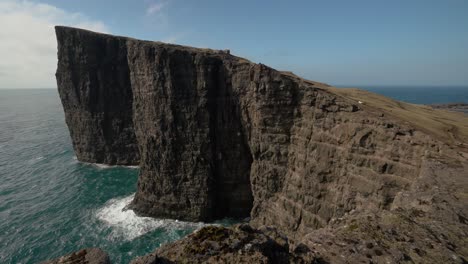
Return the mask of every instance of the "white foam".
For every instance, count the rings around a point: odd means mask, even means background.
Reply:
[[[141,217],[135,214],[133,210],[124,208],[132,201],[134,194],[126,197],[111,199],[100,209],[96,213],[97,218],[108,226],[112,228],[111,237],[121,239],[132,240],[146,233],[159,229],[165,229],[169,234],[179,230],[191,228],[192,229],[198,229],[205,225],[204,223],[195,223],[166,219],[157,219],[149,217]]]
[[[90,165],[95,167],[99,169],[104,169],[117,168],[119,167],[124,168],[135,169],[139,169],[139,166],[135,165],[126,166],[124,165],[112,165],[97,163],[91,163],[78,161],[84,164]],[[76,157],[75,158],[76,160]]]
[[[34,164],[41,161],[42,160],[46,159],[45,158],[44,156],[40,156],[38,157],[32,158],[26,162],[30,163],[28,164]]]
[[[112,168],[112,166],[110,165],[105,164],[93,163],[88,163],[100,169],[105,169]]]

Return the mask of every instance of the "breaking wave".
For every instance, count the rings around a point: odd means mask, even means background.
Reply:
[[[135,169],[139,169],[139,166],[137,165],[128,165],[130,166],[122,165],[111,165],[99,163],[93,163],[81,161],[78,160],[76,156],[73,156],[73,161],[75,161],[83,164],[92,166],[98,169],[102,169],[119,168],[124,168]]]
[[[140,167],[138,166],[133,166],[117,165],[111,165],[96,163],[86,163],[98,168],[99,169],[106,169],[120,167],[128,168],[133,169],[137,169]]]
[[[198,223],[189,222],[167,219],[159,219],[148,217],[143,217],[136,215],[134,211],[126,208],[128,204],[132,201],[134,194],[129,196],[111,199],[101,208],[97,210],[96,215],[97,218],[111,228],[111,237],[117,239],[132,240],[147,233],[161,228],[169,237],[173,236],[177,236],[177,230],[198,229],[204,226],[206,224],[200,222]]]

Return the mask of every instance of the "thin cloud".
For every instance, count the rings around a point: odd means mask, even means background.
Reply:
[[[57,48],[54,27],[56,25],[62,25],[78,27],[100,32],[109,32],[107,26],[102,22],[90,19],[79,13],[72,13],[48,4],[38,3],[27,1],[2,0],[0,3],[0,25],[3,25],[0,35],[0,67],[2,74],[0,81],[0,88],[33,88],[56,87],[55,76],[55,72],[57,65]]]
[[[166,9],[170,1],[171,0],[147,0],[145,1],[147,6],[146,9],[146,15],[149,16],[158,16],[165,15],[164,10],[165,9]]]
[[[152,15],[159,12],[164,8],[165,4],[166,3],[159,2],[161,3],[151,3],[146,10],[146,14],[148,15]]]
[[[148,26],[149,30],[164,30],[168,28],[169,24],[168,8],[171,2],[170,0],[144,0],[145,12],[144,21],[143,19],[145,25]]]

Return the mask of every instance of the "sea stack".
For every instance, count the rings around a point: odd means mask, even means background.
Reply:
[[[328,85],[303,79],[289,72],[278,71],[262,64],[257,64],[224,51],[195,48],[108,35],[67,27],[56,27],[58,50],[57,84],[76,154],[80,161],[140,166],[138,189],[131,207],[140,214],[156,217],[196,221],[207,221],[224,217],[249,217],[252,226],[274,226],[289,237],[294,245],[302,244],[333,263],[368,261],[380,262],[463,263],[468,257],[468,118],[462,114],[434,110],[430,107],[407,104],[359,90],[334,88]]]

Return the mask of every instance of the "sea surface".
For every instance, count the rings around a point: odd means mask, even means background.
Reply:
[[[433,104],[456,103],[468,103],[468,86],[450,86],[446,87],[434,86],[357,86],[343,86],[346,87],[354,87],[366,90],[386,96],[398,100],[410,103],[419,104]]]
[[[135,192],[138,173],[138,168],[112,167],[77,162],[73,151],[58,93],[55,89],[31,89],[29,90],[0,90],[0,263],[34,263],[56,257],[87,247],[100,247],[109,253],[113,263],[126,263],[135,257],[149,253],[162,244],[182,237],[205,225],[202,223],[190,223],[173,220],[157,219],[136,216],[131,210],[122,210],[131,200]],[[365,88],[406,102],[427,104],[434,103],[463,102],[468,103],[468,87],[433,87],[429,88],[415,87],[386,87],[382,88],[364,87]],[[228,225],[236,220],[225,219],[217,223]]]

